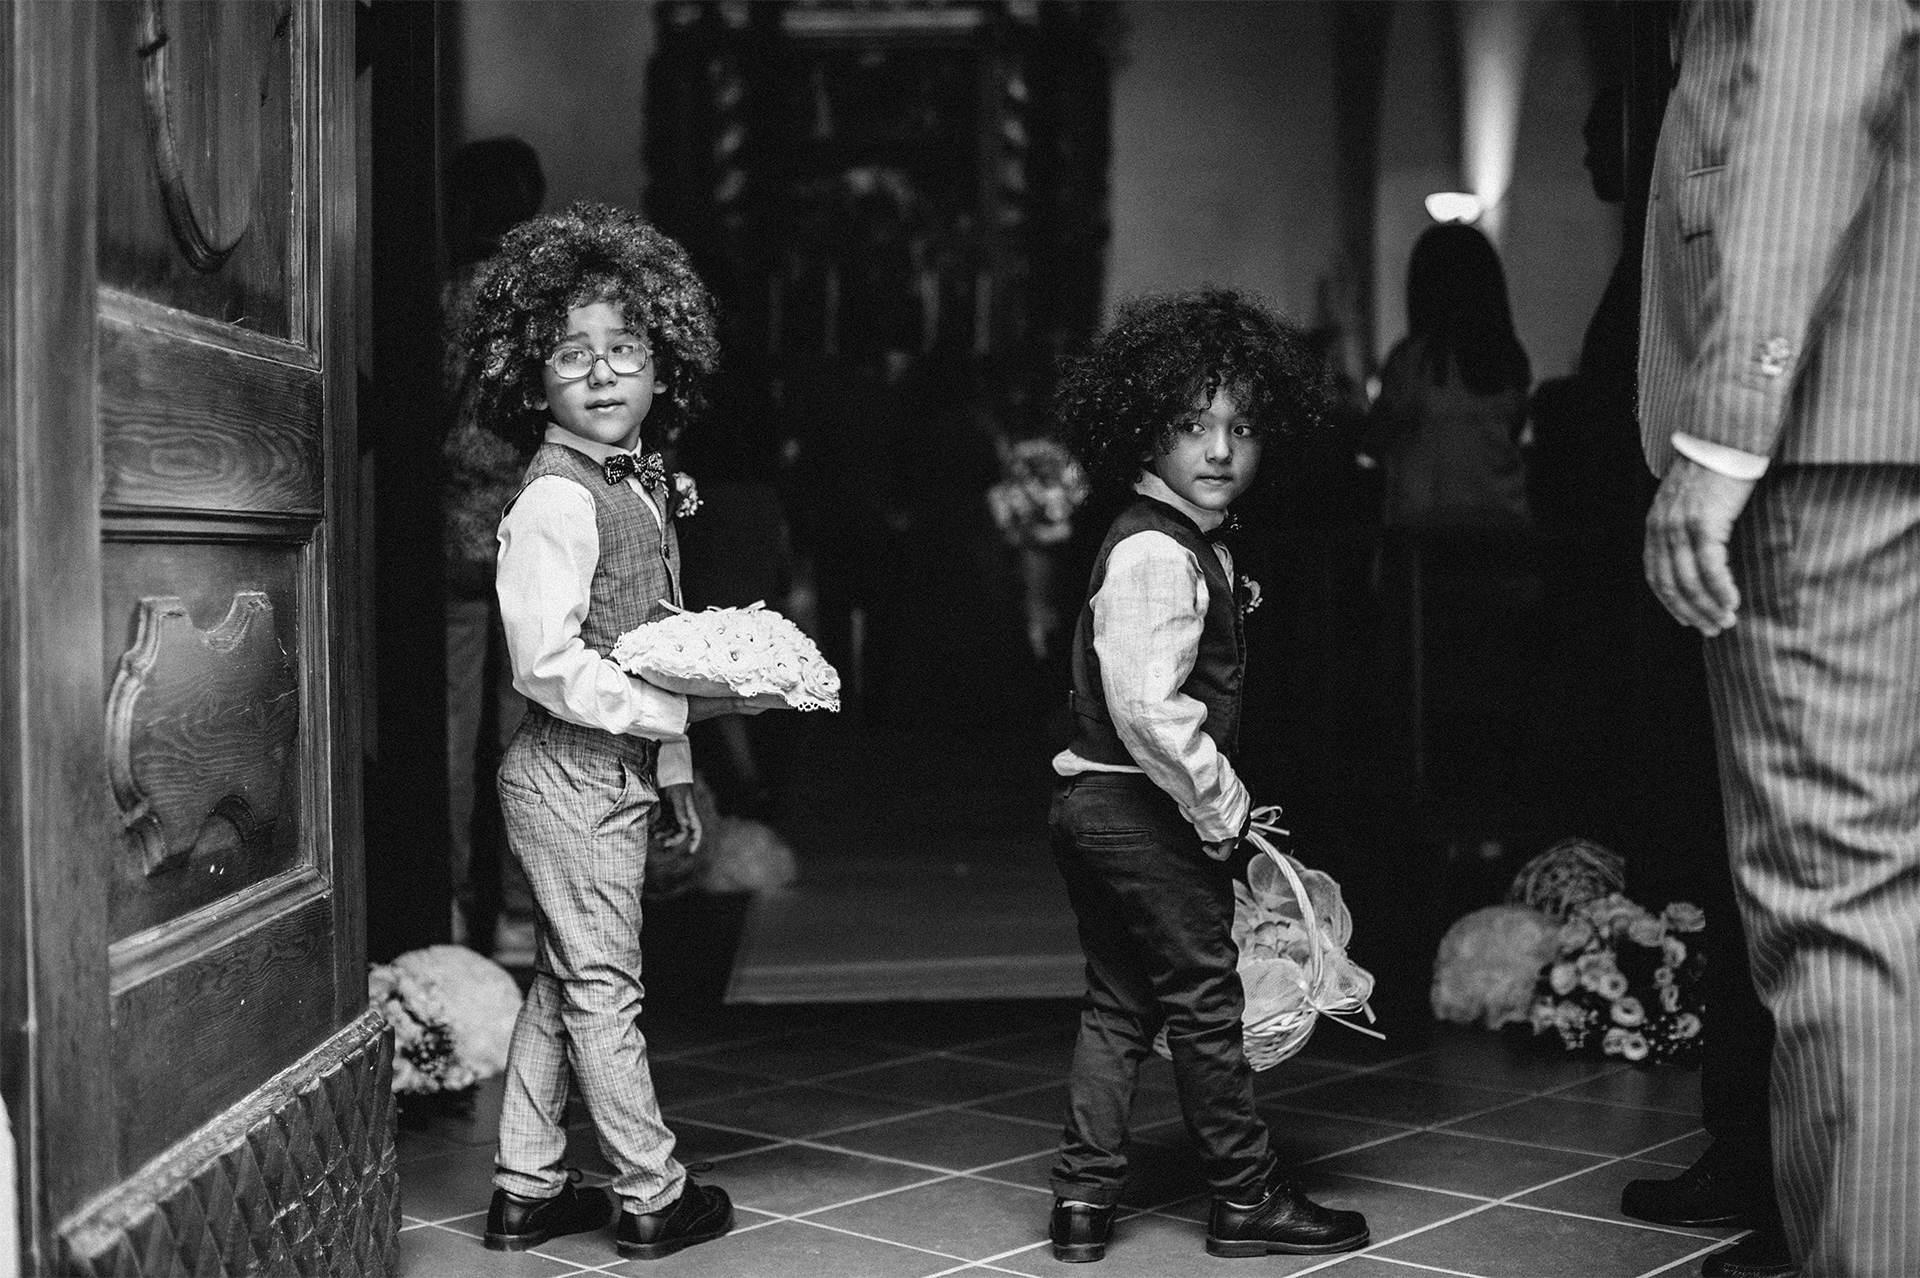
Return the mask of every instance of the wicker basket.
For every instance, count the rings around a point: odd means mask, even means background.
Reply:
[[[1346,1018],[1361,1013],[1369,1023],[1375,1018],[1367,1001],[1374,979],[1345,956],[1344,945],[1351,925],[1332,879],[1321,876],[1333,890],[1332,902],[1339,915],[1322,919],[1301,872],[1306,868],[1275,847],[1269,835],[1287,833],[1276,825],[1278,807],[1264,807],[1254,811],[1246,838],[1275,865],[1293,893],[1307,941],[1305,964],[1286,959],[1277,962],[1298,972],[1290,977],[1298,987],[1298,998],[1286,1007],[1261,1017],[1250,1009],[1243,1019],[1243,1043],[1250,1066],[1257,1071],[1269,1069],[1301,1051],[1322,1016],[1372,1037],[1383,1039],[1386,1035]],[[1170,1057],[1164,1025],[1155,1039],[1154,1048],[1162,1057]],[[1242,971],[1274,960],[1241,958]]]

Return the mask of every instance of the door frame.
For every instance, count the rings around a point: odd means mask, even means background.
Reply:
[[[324,459],[323,520],[311,550],[326,562],[316,620],[332,639],[314,738],[323,741],[333,797],[327,814],[312,814],[331,846],[316,866],[329,876],[334,932],[332,1036],[289,1070],[141,1168],[120,1166],[115,1121],[107,854],[123,837],[107,781],[106,691],[102,667],[102,460],[98,422],[97,140],[98,103],[97,10],[93,4],[12,4],[0,18],[0,57],[7,93],[0,111],[0,239],[0,404],[0,733],[0,1088],[15,1130],[22,1262],[28,1272],[56,1272],[76,1263],[69,1234],[81,1222],[99,1230],[110,1199],[132,1238],[139,1225],[125,1208],[155,1205],[232,1148],[207,1141],[230,1128],[244,1136],[323,1076],[357,1068],[355,1096],[386,1087],[387,1037],[366,1011],[364,858],[361,838],[360,655],[356,648],[358,507],[354,356],[354,6],[298,2],[310,20],[307,170],[294,178],[319,196],[299,233],[322,251],[295,250],[295,269],[306,274],[329,440]],[[373,1139],[391,1167],[390,1095]],[[126,1272],[124,1250],[111,1263]]]

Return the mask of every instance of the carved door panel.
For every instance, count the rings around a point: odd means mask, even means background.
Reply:
[[[72,215],[92,228],[93,363],[79,347],[70,373],[94,375],[98,537],[99,685],[107,830],[94,850],[97,915],[38,921],[104,950],[105,1006],[73,1020],[80,1052],[110,1077],[109,1148],[72,1151],[89,1169],[45,1197],[69,1265],[84,1272],[354,1272],[386,1268],[395,1218],[386,1038],[366,1016],[357,735],[348,688],[358,676],[346,645],[352,517],[353,5],[310,0],[112,0],[91,6],[88,77],[96,150],[90,209]]]

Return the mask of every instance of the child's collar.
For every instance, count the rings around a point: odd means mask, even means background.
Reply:
[[[1173,490],[1155,473],[1147,471],[1134,484],[1134,492],[1172,507],[1190,519],[1202,533],[1211,532],[1226,520],[1226,513],[1204,509],[1186,500]]]

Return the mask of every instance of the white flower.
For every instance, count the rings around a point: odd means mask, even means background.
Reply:
[[[1645,1059],[1649,1053],[1650,1046],[1647,1040],[1642,1034],[1635,1032],[1627,1032],[1623,1038],[1620,1052],[1627,1060],[1636,1062]]]
[[[702,503],[693,477],[685,472],[676,472],[671,476],[676,498],[674,516],[682,519],[690,517],[699,509]]]
[[[1672,930],[1680,932],[1695,932],[1704,929],[1705,923],[1704,911],[1696,905],[1682,901],[1668,903],[1662,915],[1667,924]]]
[[[1677,1017],[1673,1031],[1676,1038],[1683,1039],[1689,1039],[1696,1036],[1701,1032],[1702,1024],[1700,1017],[1692,1013],[1682,1013]]]
[[[1562,924],[1558,937],[1558,942],[1563,953],[1574,954],[1584,949],[1595,937],[1595,930],[1592,924],[1584,918],[1576,916]]]
[[[1665,933],[1665,927],[1661,921],[1650,916],[1642,916],[1629,921],[1627,927],[1628,936],[1635,943],[1647,948],[1657,948],[1661,946]]]
[[[1241,608],[1242,616],[1250,615],[1263,603],[1261,583],[1244,574],[1238,579],[1245,598]]]
[[[1661,944],[1664,966],[1676,968],[1685,961],[1688,951],[1687,945],[1676,937],[1668,936],[1663,939]]]
[[[1681,1003],[1680,992],[1677,986],[1669,984],[1661,987],[1660,992],[1660,1000],[1663,1010],[1669,1014],[1678,1012]]]
[[[1612,1027],[1607,1030],[1602,1041],[1603,1050],[1609,1055],[1619,1055],[1623,1053],[1628,1033],[1625,1029],[1618,1027]]]
[[[1642,1024],[1646,1018],[1644,1007],[1638,999],[1628,996],[1621,996],[1613,1002],[1610,1011],[1612,1020],[1618,1025],[1629,1028]]]
[[[1570,994],[1580,984],[1579,972],[1573,963],[1562,962],[1553,965],[1549,973],[1549,984],[1555,994],[1563,996]]]
[[[1611,1000],[1618,1000],[1625,996],[1629,988],[1629,983],[1625,975],[1617,971],[1613,971],[1602,976],[1595,990],[1601,997]]]

